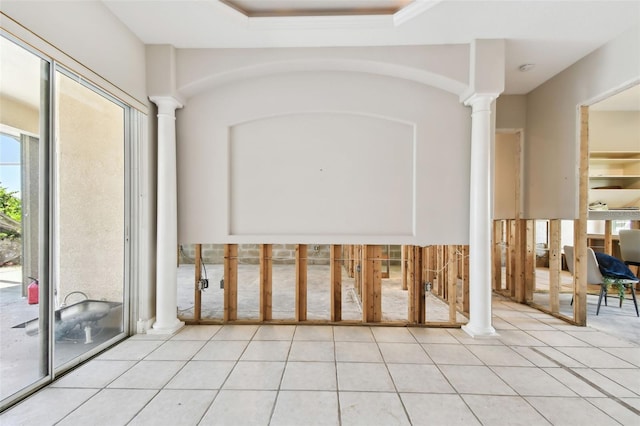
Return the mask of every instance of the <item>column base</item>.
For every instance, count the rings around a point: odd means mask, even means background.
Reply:
[[[463,331],[464,331],[473,338],[489,338],[498,337],[499,335],[492,326],[479,328],[478,328],[468,324],[461,327]]]
[[[185,323],[181,321],[176,320],[176,322],[170,325],[161,325],[156,322],[151,329],[147,330],[147,334],[166,335],[170,335],[174,334],[183,327],[184,327]]]

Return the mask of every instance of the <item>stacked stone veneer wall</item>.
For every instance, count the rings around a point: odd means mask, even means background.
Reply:
[[[273,264],[295,264],[295,244],[273,244],[272,248]],[[203,261],[207,264],[222,264],[224,261],[224,245],[220,244],[202,244],[202,255]],[[313,265],[329,265],[329,245],[308,245],[308,264]],[[259,264],[259,244],[239,244],[238,248],[239,264]],[[180,255],[180,262],[185,264],[194,263],[195,257],[195,245],[186,244],[181,246]],[[392,260],[391,264],[399,264],[401,255],[401,246],[393,244],[390,248],[390,257]]]

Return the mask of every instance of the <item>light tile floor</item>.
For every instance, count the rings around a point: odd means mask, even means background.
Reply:
[[[640,425],[640,345],[588,328],[572,327],[527,306],[494,300],[493,313],[499,337],[473,340],[461,330],[390,327],[239,325],[186,327],[176,336],[135,335],[66,375],[0,416],[0,425],[237,425],[364,425],[593,425]],[[630,326],[640,326],[640,321],[632,317]]]

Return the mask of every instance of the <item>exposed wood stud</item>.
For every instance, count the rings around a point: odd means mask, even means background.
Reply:
[[[415,246],[414,250],[415,252],[415,257],[418,261],[416,267],[417,275],[415,278],[415,285],[414,289],[415,293],[416,313],[416,322],[423,325],[426,321],[426,293],[424,275],[423,273],[425,261],[428,257],[424,247]]]
[[[260,317],[261,321],[267,321],[272,320],[272,244],[261,244],[260,247]]]
[[[374,260],[371,260],[372,266],[372,280],[373,312],[373,318],[374,322],[382,322],[382,278],[383,274],[382,267],[382,248],[380,245],[376,245],[371,247],[371,256]]]
[[[524,273],[525,283],[524,281],[525,291],[525,302],[529,303],[533,301],[533,295],[535,287],[536,260],[535,229],[535,220],[525,220],[525,229],[526,263]]]
[[[354,261],[354,288],[357,294],[362,298],[362,256],[361,258],[362,249],[361,251],[362,245],[355,245],[353,253],[354,253],[353,257]]]
[[[435,284],[436,294],[441,297],[445,296],[444,295],[444,289],[443,291],[444,283],[444,267],[445,263],[443,247],[442,245],[437,245],[436,248],[437,252],[436,273],[436,280]]]
[[[225,322],[237,320],[237,269],[238,261],[237,257],[238,251],[238,246],[235,244],[225,244],[224,249],[224,311],[223,318]]]
[[[502,246],[503,226],[504,220],[496,220],[493,224],[493,249],[494,247],[493,256],[493,290],[497,291],[502,289]]]
[[[456,246],[452,245],[448,245],[447,248],[448,252],[447,281],[448,286],[447,295],[447,299],[449,306],[449,320],[452,324],[456,322],[457,287],[457,277],[458,273],[457,268],[458,263],[457,258]]]
[[[301,244],[297,244],[296,249],[296,321],[306,321],[307,317],[307,263],[308,249],[307,245]]]
[[[574,256],[575,260],[574,279],[574,320],[577,324],[582,326],[586,325],[587,269],[587,227],[588,205],[588,197],[589,149],[588,145],[589,139],[589,131],[588,124],[589,118],[587,106],[580,106],[580,141],[579,174],[578,218],[574,222]]]
[[[408,290],[408,273],[407,256],[408,246],[406,245],[402,245],[401,248],[401,267],[402,289],[404,290]]]
[[[561,286],[561,242],[561,221],[557,219],[549,220],[549,287],[550,306],[551,312],[556,314],[559,313],[559,297]]]
[[[331,298],[330,315],[331,321],[336,322],[341,321],[342,307],[342,270],[340,261],[339,261],[342,250],[342,246],[338,245],[330,245],[330,262]]]
[[[415,288],[416,284],[415,277],[415,270],[414,253],[413,246],[406,246],[407,248],[406,256],[407,266],[407,274],[408,296],[408,321],[413,324],[417,323],[416,300],[416,292]]]
[[[198,322],[201,318],[201,292],[200,285],[202,265],[202,257],[201,253],[202,245],[200,244],[195,244],[195,254],[194,267],[195,271],[194,284],[194,321]]]
[[[382,320],[381,303],[381,247],[377,245],[364,245],[362,248],[362,296],[363,322],[378,322]]]
[[[519,303],[525,303],[525,271],[527,251],[526,250],[526,221],[522,219],[517,219],[515,222],[516,233],[515,231],[515,242],[516,246],[515,250],[516,254],[515,261],[515,274],[514,272],[515,280],[515,300]]]
[[[467,314],[469,313],[469,283],[470,279],[469,274],[469,246],[467,245],[462,246],[463,260],[463,269],[462,278],[463,282],[462,284],[463,292],[463,296],[462,311]]]
[[[516,220],[510,219],[508,222],[508,251],[507,274],[507,288],[511,297],[514,298],[516,294],[516,270],[517,256],[516,252],[517,244],[517,231]]]
[[[423,256],[428,249],[417,246],[407,246],[407,252],[408,286],[408,294],[409,298],[408,303],[408,321],[413,324],[423,324],[425,321],[425,292],[423,278],[423,261],[430,256]]]
[[[605,220],[604,239],[604,253],[611,255],[613,254],[612,233],[612,221],[610,220]]]

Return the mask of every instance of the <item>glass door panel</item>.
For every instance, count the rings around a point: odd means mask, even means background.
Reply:
[[[46,246],[46,238],[41,225],[46,219],[46,195],[42,181],[46,173],[48,121],[49,63],[8,39],[0,36],[0,401],[1,409],[29,388],[50,377],[48,330],[49,321],[48,282],[41,274],[46,268],[41,262]]]
[[[56,136],[54,169],[55,183],[54,232],[54,296],[56,308],[54,322],[54,367],[60,367],[122,334],[124,330],[125,223],[125,107],[84,84],[74,76],[56,70],[55,80]]]

